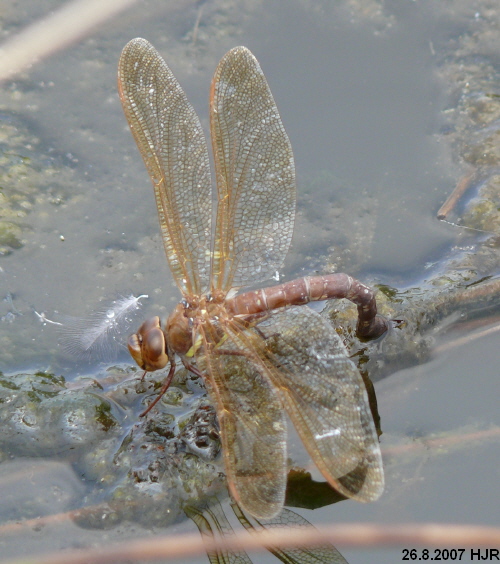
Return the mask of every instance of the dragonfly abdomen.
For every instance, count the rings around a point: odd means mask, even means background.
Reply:
[[[327,275],[303,277],[289,282],[255,291],[246,292],[226,301],[227,310],[234,315],[254,315],[268,311],[289,306],[306,304],[312,301],[317,301],[329,299],[347,299],[357,305],[358,311],[358,319],[357,330],[358,336],[365,338],[377,338],[387,330],[387,322],[377,314],[377,308],[374,290],[352,277],[344,273],[335,273]]]

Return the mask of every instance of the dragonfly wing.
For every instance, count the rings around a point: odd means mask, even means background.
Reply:
[[[207,288],[209,277],[212,202],[211,197],[211,180],[207,146],[199,120],[184,92],[167,65],[150,43],[143,39],[137,38],[128,43],[123,50],[119,61],[118,82],[120,97],[127,120],[153,183],[164,245],[169,264],[177,284],[184,294],[199,294]]]
[[[292,149],[270,90],[259,64],[250,51],[244,47],[235,47],[224,56],[217,67],[212,83],[210,101],[210,122],[216,174],[218,199],[211,287],[225,290],[263,281],[270,278],[282,264],[289,247],[293,229],[296,196],[294,163]]]
[[[257,517],[266,518],[275,516],[283,507],[286,485],[286,420],[280,397],[269,380],[252,360],[253,352],[243,345],[236,334],[228,330],[227,337],[220,346],[211,348],[205,340],[203,356],[197,356],[197,365],[205,372],[207,389],[215,405],[218,417],[224,462],[230,490],[234,498],[251,514]]]
[[[207,502],[193,506],[187,506],[184,510],[187,516],[192,519],[198,528],[203,539],[214,539],[229,542],[234,538],[235,534],[217,498],[212,498]],[[247,554],[243,551],[230,551],[222,547],[207,551],[207,555],[211,564],[253,564]]]
[[[291,548],[269,547],[268,550],[284,563],[289,564],[349,564],[331,543],[312,547],[297,547]],[[306,519],[296,513],[288,509],[284,509],[275,517],[271,519],[253,521],[247,516],[235,502],[231,502],[231,506],[240,523],[249,531],[258,531],[278,529],[285,530],[301,530],[314,528]]]
[[[274,365],[273,377],[275,385],[281,389],[286,409],[312,459],[330,484],[344,495],[362,501],[371,501],[379,498],[384,488],[384,475],[378,438],[370,408],[365,385],[357,368],[347,355],[347,351],[333,327],[316,312],[306,307],[290,307],[277,313],[258,325],[259,329],[265,334],[269,357]]]

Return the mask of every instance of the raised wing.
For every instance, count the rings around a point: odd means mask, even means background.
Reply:
[[[183,294],[198,295],[207,289],[209,278],[212,204],[211,197],[211,180],[207,146],[198,117],[189,103],[183,90],[162,58],[149,42],[139,37],[129,42],[122,51],[118,69],[118,84],[121,101],[129,125],[153,183],[161,230],[167,258],[175,280]]]
[[[269,372],[277,388],[281,390],[286,410],[311,457],[323,475],[333,487],[345,496],[364,502],[377,500],[383,492],[384,478],[380,449],[364,383],[358,369],[348,357],[346,349],[334,329],[317,313],[306,307],[290,307],[273,315],[267,320],[259,324],[259,329],[266,337],[268,356],[275,368]]]
[[[206,335],[212,328],[202,328],[203,354],[197,357],[197,364],[205,374],[205,383],[217,411],[223,453],[229,488],[235,500],[255,517],[268,518],[275,516],[283,507],[286,487],[286,419],[279,394],[265,374],[258,369],[260,365],[254,348],[245,346],[245,340],[228,326],[225,330],[225,339],[217,346],[212,346]]]
[[[296,196],[294,163],[292,149],[267,82],[257,60],[246,47],[235,47],[224,56],[217,67],[212,83],[210,101],[210,122],[217,183],[218,201],[211,283],[213,289],[225,290],[263,281],[270,278],[282,264],[289,247],[293,229]]]

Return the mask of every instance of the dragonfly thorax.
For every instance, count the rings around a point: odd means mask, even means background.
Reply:
[[[184,300],[178,304],[174,310],[167,319],[165,330],[165,337],[167,341],[169,349],[180,356],[184,356],[191,348],[193,343],[192,336],[192,325],[193,315],[197,308]]]
[[[226,309],[223,294],[215,295],[211,294],[189,299],[184,298],[167,319],[165,330],[166,339],[168,344],[168,350],[181,356],[192,356],[198,350],[204,339],[199,340],[201,331],[206,339],[211,344],[217,343],[223,335],[221,327],[221,320],[227,321],[229,314]]]

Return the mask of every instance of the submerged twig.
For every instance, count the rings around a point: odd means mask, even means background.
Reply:
[[[474,179],[476,175],[476,171],[475,171],[461,178],[454,189],[445,202],[440,208],[437,213],[437,218],[440,220],[444,220],[448,215],[455,207],[460,199],[469,187]]]

